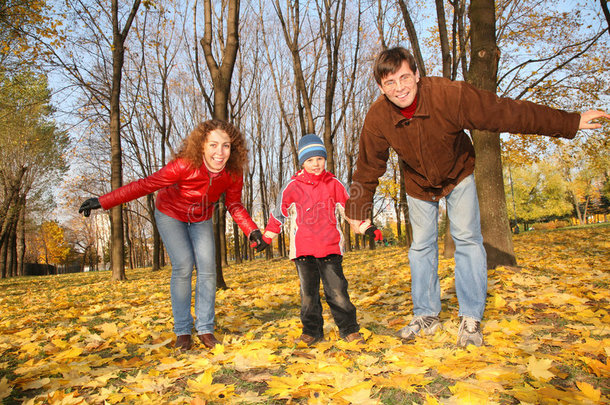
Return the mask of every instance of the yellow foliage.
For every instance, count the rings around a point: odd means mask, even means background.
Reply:
[[[393,333],[407,323],[411,317],[410,278],[405,248],[395,247],[347,253],[343,265],[366,344],[343,342],[324,300],[325,340],[312,347],[294,344],[300,334],[298,277],[290,260],[255,261],[225,268],[225,278],[231,289],[217,292],[217,335],[223,343],[208,351],[196,340],[188,353],[174,352],[169,285],[170,269],[154,272],[149,269],[128,270],[128,281],[110,285],[110,273],[104,272],[0,280],[0,367],[7,372],[0,380],[0,400],[36,404],[83,403],[216,403],[371,404],[392,402],[385,397],[391,394],[393,403],[456,404],[533,403],[608,403],[610,328],[608,279],[610,226],[589,229],[522,233],[514,238],[520,268],[500,267],[489,271],[489,294],[483,327],[487,347],[459,349],[455,345],[458,323],[452,260],[441,260],[439,272],[443,292],[442,331],[404,343]]]

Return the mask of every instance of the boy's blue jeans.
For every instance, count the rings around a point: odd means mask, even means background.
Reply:
[[[156,210],[155,217],[159,232],[171,261],[172,269],[170,288],[172,309],[174,320],[174,331],[177,336],[192,334],[193,318],[191,312],[192,289],[191,285],[193,269],[197,268],[197,274],[195,292],[195,328],[198,334],[213,333],[214,329],[216,282],[215,247],[212,219],[189,224],[175,219]]]
[[[312,256],[302,256],[295,258],[295,262],[300,281],[301,311],[301,319],[303,326],[303,333],[318,338],[323,337],[323,324],[322,307],[320,297],[320,279],[322,280],[325,297],[342,338],[352,333],[360,331],[356,318],[356,307],[351,303],[348,293],[348,283],[343,273],[342,266],[342,256],[334,254],[319,259]]]
[[[455,285],[459,306],[459,316],[468,316],[481,321],[485,307],[487,288],[487,264],[480,224],[480,213],[474,176],[470,175],[459,183],[446,198],[451,235],[455,243]],[[441,310],[440,291],[438,272],[438,202],[423,201],[407,196],[409,216],[413,231],[413,240],[409,252],[412,283],[411,288],[414,316],[438,316]]]

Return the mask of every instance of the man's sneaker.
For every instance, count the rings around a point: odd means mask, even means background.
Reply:
[[[410,324],[404,327],[397,332],[397,336],[403,339],[411,340],[418,336],[423,335],[429,335],[433,334],[440,328],[441,324],[438,316],[415,316],[410,323]]]
[[[476,346],[483,346],[483,337],[480,325],[480,321],[478,321],[473,318],[467,316],[463,316],[461,322],[458,333],[457,345],[460,347],[466,347],[468,344],[472,344]]]

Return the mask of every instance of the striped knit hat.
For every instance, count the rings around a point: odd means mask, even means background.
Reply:
[[[299,166],[302,166],[304,162],[308,159],[312,157],[318,156],[322,157],[327,158],[327,153],[323,141],[317,136],[313,134],[306,134],[299,140],[298,149],[298,156]]]

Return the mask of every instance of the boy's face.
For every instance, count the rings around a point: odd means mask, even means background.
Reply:
[[[308,159],[303,163],[303,167],[306,172],[311,174],[318,175],[324,171],[325,167],[326,159],[323,157],[315,156]]]

